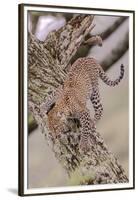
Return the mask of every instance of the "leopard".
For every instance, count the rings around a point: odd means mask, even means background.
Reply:
[[[120,73],[118,77],[114,80],[110,80],[106,73],[96,59],[92,57],[81,57],[76,60],[71,66],[69,70],[66,78],[62,86],[61,86],[47,98],[46,103],[45,101],[41,107],[42,111],[47,114],[48,118],[47,119],[50,132],[54,138],[58,138],[61,134],[67,130],[68,119],[73,118],[78,119],[81,125],[81,135],[79,143],[79,149],[84,152],[89,150],[91,145],[90,135],[96,131],[96,124],[101,118],[103,114],[103,106],[101,102],[100,94],[99,89],[99,77],[106,85],[113,87],[119,84],[119,82],[123,79],[124,75],[124,66],[125,65],[121,64],[120,69]],[[91,118],[90,111],[87,107],[88,100],[90,100],[93,106],[94,112],[94,116]]]

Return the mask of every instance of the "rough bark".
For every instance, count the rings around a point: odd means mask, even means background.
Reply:
[[[50,93],[63,83],[66,77],[66,69],[70,61],[77,51],[81,44],[85,41],[85,37],[89,34],[93,27],[93,15],[78,15],[73,18],[62,28],[57,31],[54,31],[49,34],[45,42],[41,42],[37,40],[33,35],[29,34],[28,37],[28,77],[29,75],[28,83],[28,87],[29,107],[42,130],[42,131],[45,136],[47,141],[56,157],[64,168],[65,168],[70,177],[72,177],[77,173],[81,178],[78,184],[91,184],[128,182],[128,178],[127,178],[123,169],[114,156],[108,149],[99,133],[91,134],[93,142],[90,151],[84,154],[79,152],[79,148],[78,146],[80,138],[80,130],[77,126],[76,120],[69,121],[69,125],[71,130],[65,133],[62,133],[61,137],[55,140],[54,141],[48,131],[47,122],[47,116],[42,117],[41,113],[39,108],[41,104],[47,97]]]

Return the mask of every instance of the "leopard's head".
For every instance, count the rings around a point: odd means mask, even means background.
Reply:
[[[54,138],[56,138],[63,132],[65,132],[67,127],[66,126],[66,121],[67,123],[66,117],[66,113],[64,112],[64,108],[62,104],[60,103],[56,104],[55,105],[49,112],[48,115],[48,126],[49,130]]]

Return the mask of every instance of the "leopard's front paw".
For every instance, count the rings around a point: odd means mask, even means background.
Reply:
[[[79,145],[79,150],[81,154],[81,152],[85,153],[89,151],[90,151],[91,147],[91,143],[89,139],[85,140],[87,139],[81,138]]]

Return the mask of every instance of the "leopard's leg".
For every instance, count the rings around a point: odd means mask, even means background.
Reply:
[[[40,106],[41,115],[43,115],[48,114],[48,113],[54,106],[57,100],[61,95],[63,90],[63,86],[59,86],[56,90],[52,92]]]
[[[90,150],[92,144],[91,141],[90,135],[94,132],[96,131],[96,129],[94,120],[93,120],[90,118],[90,114],[88,110],[84,110],[80,112],[79,117],[80,122],[82,127],[81,131],[81,135],[79,147],[80,150],[85,152]]]
[[[94,86],[92,89],[92,93],[90,98],[94,108],[95,114],[94,113],[94,118],[95,122],[101,119],[103,112],[103,108],[100,97],[99,90],[98,86]]]

